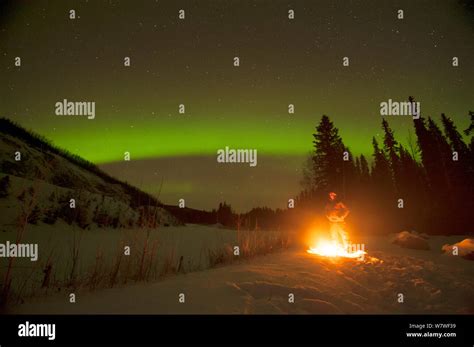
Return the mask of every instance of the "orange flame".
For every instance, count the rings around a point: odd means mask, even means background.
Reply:
[[[335,192],[329,192],[329,201],[326,207],[326,216],[331,224],[330,229],[331,241],[325,240],[320,240],[314,247],[310,247],[307,251],[309,253],[327,257],[342,257],[363,260],[366,253],[363,248],[357,247],[354,249],[353,245],[350,244],[347,232],[344,229],[344,221],[349,213],[348,208],[341,202],[336,200],[337,196]]]
[[[368,254],[363,250],[359,249],[352,251],[347,248],[351,247],[344,247],[340,244],[336,242],[332,242],[325,240],[320,242],[314,247],[310,247],[307,251],[308,253],[327,257],[341,257],[357,259],[363,260],[365,254]]]

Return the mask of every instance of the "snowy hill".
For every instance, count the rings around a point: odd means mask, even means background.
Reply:
[[[163,205],[154,197],[128,184],[110,176],[91,163],[77,156],[56,147],[40,136],[26,130],[6,119],[2,118],[0,122],[0,165],[1,193],[0,206],[3,216],[0,221],[4,229],[16,222],[14,219],[28,203],[34,213],[30,216],[30,223],[36,224],[36,219],[52,225],[60,217],[69,224],[75,223],[84,228],[94,224],[103,227],[131,227],[137,225],[155,226],[160,225],[177,225],[181,222],[165,209]],[[74,199],[75,210],[70,208],[71,199]]]

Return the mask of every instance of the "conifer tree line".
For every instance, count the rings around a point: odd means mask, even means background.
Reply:
[[[342,139],[337,128],[328,116],[323,115],[313,135],[313,150],[304,168],[302,182],[303,190],[299,195],[297,205],[304,209],[320,212],[326,202],[328,192],[333,191],[351,208],[352,215],[359,225],[377,229],[380,233],[404,230],[412,230],[433,234],[460,234],[473,233],[472,215],[474,211],[474,112],[470,111],[470,126],[463,131],[466,136],[471,138],[467,144],[452,119],[442,113],[439,124],[430,117],[413,120],[415,139],[409,140],[407,146],[402,145],[397,139],[387,120],[382,118],[383,139],[372,138],[373,151],[371,160],[363,155],[354,157]]]

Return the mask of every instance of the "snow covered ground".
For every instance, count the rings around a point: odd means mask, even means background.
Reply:
[[[353,260],[335,260],[308,254],[304,248],[295,248],[207,270],[171,276],[155,283],[143,283],[94,291],[78,291],[75,304],[69,303],[69,294],[67,290],[45,297],[37,298],[12,308],[12,313],[77,313],[172,314],[176,313],[209,314],[232,314],[237,313],[260,314],[300,313],[304,314],[317,313],[329,314],[338,313],[362,314],[377,313],[387,314],[392,313],[474,313],[474,262],[459,257],[442,254],[442,245],[455,243],[467,238],[460,236],[440,237],[429,237],[430,250],[407,249],[391,243],[390,235],[367,238],[366,249],[369,255],[364,262]],[[179,302],[181,292],[186,302]],[[294,303],[289,302],[292,295],[294,295]]]

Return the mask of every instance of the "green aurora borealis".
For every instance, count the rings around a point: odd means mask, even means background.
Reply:
[[[131,1],[56,1],[10,1],[0,7],[0,114],[50,139],[55,144],[107,168],[120,166],[125,151],[130,151],[132,159],[160,160],[165,158],[213,156],[220,147],[253,148],[258,150],[260,163],[267,157],[288,158],[285,179],[294,179],[281,192],[282,197],[297,189],[300,171],[293,166],[311,150],[314,128],[323,114],[327,114],[339,129],[344,142],[354,154],[371,154],[371,137],[380,135],[379,103],[390,99],[404,101],[411,94],[420,102],[422,115],[438,118],[441,112],[451,116],[461,130],[467,127],[469,110],[474,110],[473,57],[474,45],[472,5],[465,1],[363,1],[356,3],[333,1],[144,1],[142,7]],[[96,101],[96,119],[77,116],[55,116],[53,104],[65,98],[72,101]],[[388,119],[399,141],[405,144],[412,128],[411,117],[393,116]],[[155,185],[143,170],[134,176],[126,173],[122,167],[111,173],[145,187]],[[195,183],[184,179],[169,182],[170,195],[173,186],[192,194]],[[214,207],[219,198],[196,200],[196,207]],[[75,9],[79,18],[71,21],[68,17],[68,9]],[[291,21],[286,17],[288,9],[295,9],[295,19]],[[404,9],[405,18],[399,21],[396,17],[398,8]],[[459,57],[460,67],[451,67],[452,56]],[[186,20],[178,20],[178,11],[186,9]],[[22,57],[22,67],[14,67],[15,56]],[[124,56],[131,57],[131,67],[123,67]],[[342,67],[343,56],[350,57],[350,67]],[[287,108],[290,103],[295,105],[295,114],[289,116]],[[241,67],[232,66],[234,56],[240,57]],[[186,114],[177,114],[180,103],[186,106]],[[268,206],[280,206],[282,201],[267,201]],[[245,210],[249,201],[234,203]],[[267,166],[269,176],[275,170]]]

